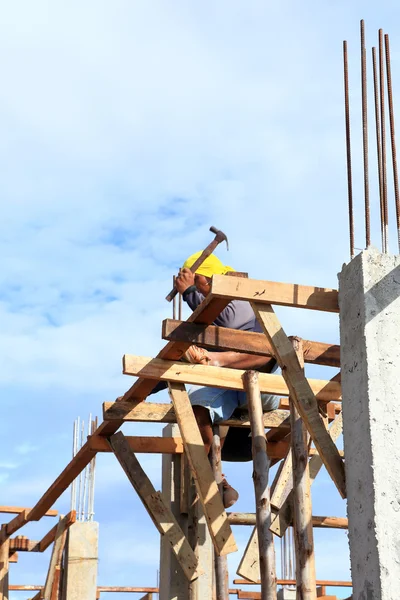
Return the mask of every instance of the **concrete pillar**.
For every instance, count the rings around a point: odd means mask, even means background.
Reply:
[[[200,502],[194,500],[194,486],[187,485],[188,497],[188,513],[181,513],[180,501],[181,479],[181,467],[182,455],[176,455],[162,454],[162,491],[164,498],[170,501],[171,509],[173,513],[192,546],[199,561],[200,568],[205,572],[199,578],[190,584],[184,574],[171,550],[169,543],[161,535],[160,564],[160,600],[213,600],[213,547]],[[170,424],[163,428],[163,437],[175,436],[179,438],[180,434],[178,424]]]
[[[296,589],[284,588],[283,588],[278,591],[277,596],[277,600],[296,600],[297,596],[296,595]]]
[[[400,575],[400,438],[399,434],[400,414],[400,257],[381,254],[371,247],[345,265],[340,275],[340,325],[345,464],[346,469],[350,551],[353,585],[353,600],[394,600],[399,597]]]
[[[63,581],[63,599],[68,600],[96,600],[97,582],[98,554],[98,538],[99,524],[96,522],[76,522],[69,528],[67,537],[65,561],[65,571]]]

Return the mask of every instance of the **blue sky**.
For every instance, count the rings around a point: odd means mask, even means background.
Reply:
[[[220,249],[219,258],[256,278],[337,287],[337,273],[349,258],[342,83],[342,39],[349,39],[352,104],[357,247],[363,246],[359,86],[359,18],[366,19],[368,47],[375,43],[378,26],[391,33],[395,104],[399,95],[399,5],[387,0],[378,5],[355,2],[211,2],[93,2],[16,1],[3,6],[0,33],[2,88],[0,96],[1,213],[0,375],[3,409],[2,458],[0,462],[1,504],[33,505],[70,459],[73,419],[101,413],[101,402],[114,400],[133,383],[121,374],[121,356],[126,353],[155,356],[160,346],[161,319],[172,315],[165,299],[173,274],[188,255],[204,247],[210,241],[209,226],[214,225],[228,233],[231,252]],[[99,585],[152,585],[156,582],[158,535],[113,456],[101,456],[98,461],[95,511],[100,524]],[[347,579],[349,575],[346,533],[317,531],[317,577]],[[338,340],[337,316],[280,309],[286,332],[331,343]],[[321,474],[313,492],[314,514],[345,515],[345,507],[325,472]],[[11,584],[44,582],[49,553],[39,556],[20,555],[20,563],[11,567]],[[252,511],[251,465],[227,465],[225,471],[242,494],[236,510]],[[371,193],[374,243],[379,245],[377,192],[373,140],[371,136]],[[49,518],[27,526],[23,533],[37,540],[54,523]],[[157,488],[160,484],[159,457],[140,458]],[[234,529],[241,551],[229,559],[232,578],[249,532],[243,528]],[[135,434],[158,434],[158,426],[131,425],[123,430]],[[68,512],[69,498],[66,493],[55,506],[62,512]],[[332,371],[315,367],[308,373],[328,379]],[[12,600],[25,597],[14,592]]]

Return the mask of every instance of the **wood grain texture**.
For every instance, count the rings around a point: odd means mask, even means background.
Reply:
[[[56,525],[42,538],[38,544],[39,550],[40,552],[44,552],[55,540],[57,536],[57,532],[61,529],[66,531],[70,526],[76,522],[76,512],[77,511],[73,510],[63,517],[60,522]]]
[[[238,550],[232,533],[218,488],[204,446],[191,404],[184,385],[180,383],[169,383],[170,396],[173,403],[190,468],[196,485],[197,492],[205,514],[208,526],[215,550],[220,556]]]
[[[211,297],[225,298],[249,301],[251,302],[255,301],[262,304],[271,304],[296,307],[337,313],[339,312],[338,299],[338,291],[333,289],[259,280],[237,278],[233,277],[227,278],[220,275],[214,275],[212,279],[211,292]]]
[[[193,385],[202,385],[216,387],[225,389],[244,390],[243,381],[245,370],[185,363],[132,355],[125,355],[123,359],[123,374],[156,379],[168,382],[185,383]],[[339,382],[325,380],[309,379],[307,384],[317,399],[328,401],[341,399],[341,387]],[[265,373],[259,373],[259,384],[261,392],[285,396],[289,396],[289,391],[287,378],[277,375]]]
[[[316,396],[310,381],[306,379],[295,352],[271,306],[253,302],[252,306],[266,334],[272,345],[284,378],[290,390],[290,395],[312,439],[327,470],[335,484],[342,498],[346,498],[345,474],[343,461],[332,439],[329,435],[320,416]],[[331,382],[330,385],[336,384],[338,382]]]
[[[158,531],[167,538],[175,555],[178,562],[189,581],[196,579],[201,573],[198,569],[197,560],[194,553],[187,540],[183,532],[170,509],[165,502],[160,492],[156,492],[150,480],[147,476],[129,445],[123,433],[119,432],[109,438],[110,445],[116,457],[147,511]]]
[[[233,351],[269,357],[273,356],[273,351],[271,345],[263,333],[230,329],[211,325],[203,325],[170,319],[165,319],[162,326],[162,337],[167,340],[177,342],[186,342],[210,349],[222,351]],[[305,362],[340,368],[340,346],[315,341],[303,340],[304,356]]]

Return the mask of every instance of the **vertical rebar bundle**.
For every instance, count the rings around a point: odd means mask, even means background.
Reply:
[[[395,203],[398,246],[400,253],[400,192],[398,178],[397,156],[395,134],[394,108],[389,38],[388,34],[383,35],[383,31],[379,28],[378,37],[378,45],[379,57],[377,62],[377,47],[372,47],[372,59],[375,113],[375,127],[378,169],[378,180],[382,251],[387,254],[389,243],[389,234],[387,170],[386,137],[386,124],[385,113],[386,109],[385,88],[385,61],[386,67],[387,98],[390,130],[394,195]],[[367,61],[364,20],[360,20],[361,69],[361,96],[363,163],[363,176],[366,249],[371,243],[370,201],[368,138],[368,110]],[[354,230],[351,147],[350,132],[349,76],[348,71],[348,53],[347,42],[343,41],[343,48],[345,121],[349,219],[350,241],[350,257],[354,258]]]
[[[76,478],[71,485],[71,510],[76,510],[76,514],[77,520],[84,521],[89,521],[93,520],[94,512],[94,496],[95,474],[95,463],[96,461],[95,456],[86,467],[79,475],[78,480]],[[74,422],[73,429],[73,450],[72,454],[74,458],[85,443],[85,422],[78,417]],[[87,435],[92,435],[97,427],[97,418],[93,420],[90,414],[87,426]]]

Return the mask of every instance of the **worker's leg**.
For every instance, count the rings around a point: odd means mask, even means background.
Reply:
[[[236,369],[258,369],[267,365],[273,359],[263,356],[236,352],[232,351],[214,352],[209,352],[205,349],[192,345],[188,349],[185,353],[184,358],[192,363],[196,363],[220,367],[228,367]]]

